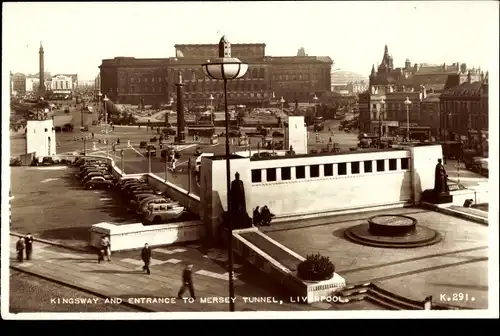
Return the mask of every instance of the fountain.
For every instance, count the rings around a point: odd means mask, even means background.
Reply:
[[[348,239],[359,244],[378,247],[395,248],[411,248],[432,245],[438,243],[442,238],[438,232],[432,229],[422,226],[417,225],[418,221],[414,218],[409,216],[392,214],[390,215],[379,215],[369,218],[367,222],[347,229],[344,234]]]

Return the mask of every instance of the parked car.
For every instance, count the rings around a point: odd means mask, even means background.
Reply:
[[[125,185],[128,183],[137,182],[141,182],[141,178],[134,177],[130,177],[124,176],[123,177],[116,181],[115,185],[118,187],[120,187]]]
[[[11,158],[10,161],[10,166],[21,166],[22,164],[20,159],[18,158]]]
[[[88,132],[89,128],[88,129],[88,125],[82,125],[84,126],[80,127],[80,131],[84,132]]]
[[[78,175],[79,178],[81,178],[91,172],[99,172],[103,174],[103,175],[107,173],[109,173],[108,172],[107,168],[97,167],[90,167],[81,171]]]
[[[141,141],[139,147],[139,148],[143,149],[141,148],[147,148],[148,144],[147,141]]]
[[[160,195],[152,194],[148,192],[149,193],[137,194],[129,201],[128,207],[131,211],[136,212],[138,208],[138,206],[143,200],[153,198],[151,199],[158,198],[164,198]]]
[[[167,204],[150,204],[144,214],[144,218],[146,223],[158,224],[179,218],[185,211],[184,207],[172,204],[173,205]]]
[[[85,188],[88,189],[109,189],[113,187],[112,181],[104,179],[103,177],[97,177],[89,181],[85,184]]]
[[[84,184],[89,181],[96,177],[102,177],[106,180],[113,182],[113,176],[108,174],[101,174],[97,172],[95,173],[90,173],[86,176],[83,178],[82,183]]]
[[[92,122],[93,127],[94,126],[98,125],[98,121],[94,120]]]
[[[144,214],[147,210],[149,206],[149,205],[153,204],[154,205],[169,205],[178,206],[179,202],[178,201],[174,201],[168,198],[162,198],[158,198],[150,199],[139,205],[137,209],[137,213],[140,214]]]

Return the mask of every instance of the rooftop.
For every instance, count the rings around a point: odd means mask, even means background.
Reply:
[[[466,82],[465,82],[457,86],[451,88],[442,93],[441,97],[456,96],[480,96],[481,94],[481,86],[484,85],[483,82],[478,81],[470,83]]]
[[[250,161],[257,161],[285,159],[307,158],[312,157],[316,157],[335,156],[351,154],[362,154],[367,153],[382,152],[401,151],[401,149],[387,148],[389,149],[359,149],[355,151],[342,151],[335,153],[317,153],[301,154],[297,154],[290,156],[276,156],[256,157],[252,156]]]

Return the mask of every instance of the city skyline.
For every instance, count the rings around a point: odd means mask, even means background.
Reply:
[[[4,33],[3,52],[4,62],[13,73],[20,72],[25,74],[38,72],[38,49],[41,40],[45,50],[45,70],[54,73],[79,73],[79,78],[89,80],[97,75],[101,60],[122,56],[141,58],[155,58],[174,57],[174,44],[216,44],[221,35],[226,35],[231,43],[266,43],[266,55],[279,56],[295,56],[299,47],[304,47],[306,54],[332,57],[335,67],[368,76],[372,65],[380,62],[385,44],[394,58],[395,66],[402,66],[407,57],[412,63],[447,64],[459,62],[491,71],[497,65],[498,43],[498,4],[490,1],[476,2],[459,2],[293,2],[283,7],[283,3],[265,2],[267,10],[263,11],[262,3],[115,3],[4,3]],[[391,5],[390,13],[399,13],[386,20],[380,18],[381,9],[386,12]],[[30,22],[35,30],[18,28],[19,22]],[[460,23],[464,17],[472,18],[473,26]],[[105,22],[106,33],[101,27],[100,22]],[[252,26],[263,21],[270,24]],[[483,54],[477,50],[494,50]],[[189,28],[191,22],[198,27]]]

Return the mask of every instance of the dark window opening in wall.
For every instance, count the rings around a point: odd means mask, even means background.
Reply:
[[[320,176],[319,167],[319,165],[311,165],[310,168],[310,177],[312,178],[316,178]]]
[[[333,164],[324,164],[324,176],[333,176]]]
[[[360,172],[360,162],[351,162],[351,173],[354,174],[359,174]]]
[[[346,175],[347,173],[347,164],[345,163],[338,163],[338,175]]]
[[[377,172],[381,172],[384,171],[385,167],[385,163],[383,162],[386,160],[377,160],[376,163],[377,168]]]
[[[389,170],[392,171],[397,170],[397,159],[389,159]]]
[[[291,180],[291,167],[282,167],[281,170],[281,179],[284,180]]]
[[[373,164],[372,166],[373,162],[371,161],[364,161],[364,171],[365,173],[369,173],[373,172]]]
[[[409,168],[409,158],[402,158],[401,161],[401,169],[404,170],[408,170]]]
[[[277,179],[276,168],[269,168],[267,169],[266,170],[266,180],[269,181],[276,181]]]
[[[297,166],[296,169],[296,178],[299,179],[304,179],[305,177],[305,166]]]
[[[257,183],[262,182],[262,174],[260,169],[256,169],[251,171],[251,177],[252,183]]]

